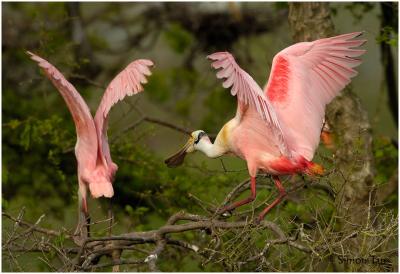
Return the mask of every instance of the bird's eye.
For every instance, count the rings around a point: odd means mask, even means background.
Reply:
[[[194,143],[197,144],[204,135],[206,135],[206,133],[204,132],[200,132],[197,137],[197,138]]]

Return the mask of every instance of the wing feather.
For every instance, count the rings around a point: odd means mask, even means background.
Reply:
[[[147,83],[146,76],[150,76],[151,74],[149,67],[153,66],[153,61],[145,59],[140,59],[132,62],[112,80],[106,89],[96,113],[94,121],[96,126],[97,134],[98,138],[101,142],[99,150],[102,156],[103,161],[107,161],[108,164],[111,164],[111,156],[109,150],[108,137],[107,139],[108,115],[110,110],[113,105],[122,100],[127,96],[131,96],[143,91],[143,87],[141,84]]]
[[[92,157],[93,162],[95,162],[97,155],[97,140],[96,129],[93,120],[93,118],[87,105],[81,96],[71,83],[67,81],[58,69],[44,59],[36,55],[31,52],[27,51],[28,54],[32,60],[36,61],[43,70],[45,74],[51,81],[60,93],[65,101],[69,109],[74,121],[78,139],[80,144],[85,146],[85,150],[88,155],[86,157]]]
[[[361,64],[362,60],[355,58],[364,54],[366,50],[357,48],[364,44],[367,40],[351,40],[363,34],[360,32],[356,32],[318,40],[311,42],[304,42],[293,45],[279,52],[274,58],[269,81],[264,90],[280,119],[285,139],[292,150],[311,161],[315,150],[319,143],[319,137],[325,113],[325,107],[358,73],[354,68]]]
[[[282,154],[290,156],[290,152],[286,145],[279,122],[274,110],[267,97],[264,95],[262,90],[249,74],[239,67],[234,58],[229,52],[217,52],[206,57],[213,61],[211,65],[214,69],[222,69],[217,72],[217,78],[221,79],[225,79],[222,84],[224,88],[231,88],[231,93],[234,97],[236,95],[238,99],[238,112],[241,117],[244,115],[247,108],[242,106],[247,105],[256,109],[258,113],[267,124],[272,128],[274,133],[278,137],[279,145]]]
[[[99,107],[98,111],[96,112],[96,116],[101,114],[105,118],[108,114],[110,108],[119,101],[123,100],[127,94],[136,94],[144,90],[141,84],[147,83],[146,76],[152,75],[148,67],[153,65],[153,62],[149,60],[136,60],[130,64],[113,79],[107,88],[104,94]]]

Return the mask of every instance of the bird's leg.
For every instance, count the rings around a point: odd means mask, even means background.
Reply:
[[[90,238],[90,227],[89,229],[90,221],[90,217],[88,213],[88,209],[86,197],[83,197],[79,191],[79,215],[78,224],[74,234],[74,241],[79,245],[83,243],[89,236]]]
[[[85,220],[84,221],[84,225],[86,228],[86,233],[85,231],[83,232],[87,234],[86,235],[86,237],[90,238],[90,228],[91,220],[90,216],[88,212],[87,201],[85,197],[84,199],[84,216]]]
[[[251,177],[250,190],[251,188],[251,195],[248,197],[244,199],[233,203],[229,205],[222,208],[218,213],[221,214],[227,211],[231,211],[236,208],[243,205],[247,204],[255,200],[256,196],[256,179],[255,177]]]
[[[111,196],[110,200],[108,212],[109,223],[109,227],[108,231],[110,237],[112,233],[112,228],[114,221],[114,216],[112,208],[113,206],[113,199]]]
[[[282,200],[287,194],[278,176],[274,176],[271,178],[273,178],[275,185],[279,192],[279,195],[277,199],[276,199],[259,214],[257,221],[260,222],[264,219],[265,215],[274,207],[282,201]]]

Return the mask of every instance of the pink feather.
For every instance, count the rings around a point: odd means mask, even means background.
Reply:
[[[232,55],[226,52],[218,52],[207,57],[213,60],[212,66],[217,69],[221,69],[217,74],[217,78],[224,78],[223,87],[231,89],[231,94],[238,97],[238,107],[236,116],[223,126],[212,145],[208,137],[199,148],[210,157],[215,157],[228,153],[232,153],[245,160],[251,177],[250,184],[251,196],[223,208],[219,213],[225,212],[253,201],[256,196],[256,175],[259,170],[272,175],[280,195],[267,207],[262,211],[257,220],[261,221],[268,212],[281,201],[286,194],[278,176],[295,174],[324,175],[323,167],[311,161],[319,141],[325,113],[325,107],[350,81],[357,73],[353,68],[359,65],[361,61],[355,58],[361,55],[366,51],[356,48],[364,44],[365,40],[352,40],[362,33],[353,33],[322,39],[312,42],[298,43],[279,52],[274,58],[269,80],[264,93],[258,86],[252,78],[236,64]]]
[[[236,95],[238,99],[238,115],[243,116],[246,111],[248,106],[255,109],[267,125],[271,127],[279,139],[279,144],[282,154],[290,156],[290,153],[287,148],[279,122],[275,112],[268,98],[264,95],[262,90],[249,74],[240,68],[231,54],[227,52],[217,52],[206,57],[213,60],[212,67],[217,69],[222,68],[217,74],[217,78],[221,79],[223,78],[227,79],[223,83],[223,88],[231,88],[231,93],[234,97]]]
[[[70,84],[60,72],[54,66],[44,59],[28,51],[27,53],[29,54],[32,60],[36,61],[43,70],[45,74],[51,81],[56,88],[57,88],[64,99],[69,109],[75,123],[77,133],[77,137],[80,143],[85,146],[88,156],[86,157],[91,157],[93,162],[96,162],[97,148],[97,142],[96,129],[93,120],[93,118],[87,105],[84,100],[72,84]]]
[[[126,97],[136,94],[143,91],[143,88],[141,84],[147,83],[146,75],[150,77],[151,73],[148,67],[153,66],[153,62],[146,59],[140,59],[132,62],[114,78],[108,86],[105,92],[98,108],[94,119],[97,130],[97,134],[100,145],[100,155],[104,164],[109,166],[113,164],[110,153],[107,134],[108,114],[112,106]]]
[[[363,32],[356,32],[318,40],[311,42],[297,43],[279,52],[274,58],[269,81],[265,88],[265,93],[270,100],[280,120],[284,136],[290,148],[307,159],[311,160],[317,147],[325,113],[325,107],[351,80],[357,73],[353,68],[361,64],[361,60],[355,58],[365,53],[367,50],[354,49],[364,44],[367,40],[351,40],[361,35]],[[280,69],[283,61],[286,69]]]
[[[28,52],[32,60],[36,61],[63,97],[70,111],[76,126],[77,136],[77,142],[75,148],[75,153],[78,164],[78,172],[79,188],[80,194],[85,201],[86,197],[86,189],[88,187],[93,197],[97,198],[103,196],[108,197],[112,197],[114,193],[112,186],[113,178],[117,169],[117,165],[112,162],[107,137],[107,127],[108,113],[111,107],[127,95],[129,96],[143,91],[142,84],[147,83],[146,76],[152,74],[148,68],[154,64],[149,60],[136,60],[130,64],[114,78],[107,88],[96,113],[94,120],[87,105],[79,93],[54,66],[42,58],[30,52]]]

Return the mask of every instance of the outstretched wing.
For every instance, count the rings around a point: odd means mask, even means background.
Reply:
[[[113,105],[122,100],[127,96],[134,95],[144,90],[142,84],[148,83],[147,82],[146,76],[152,75],[151,74],[149,67],[154,65],[152,61],[144,59],[139,59],[131,63],[113,79],[107,88],[104,94],[95,116],[95,122],[98,138],[101,142],[100,147],[100,151],[103,161],[106,160],[108,165],[112,164],[107,136],[108,116],[109,111]]]
[[[239,117],[243,117],[249,107],[256,109],[258,114],[263,118],[261,119],[271,127],[278,138],[281,152],[285,155],[290,156],[290,152],[287,147],[281,127],[274,109],[269,100],[264,94],[262,90],[249,74],[239,67],[234,58],[229,52],[217,52],[206,57],[213,60],[212,66],[216,69],[222,69],[217,72],[217,78],[221,79],[225,78],[226,79],[223,83],[224,88],[231,88],[231,93],[234,97],[236,94],[238,101],[238,109],[237,114]]]
[[[81,96],[71,83],[69,83],[61,73],[54,66],[44,59],[28,51],[27,51],[31,59],[37,62],[38,64],[43,70],[45,74],[51,81],[58,90],[64,99],[69,109],[75,123],[76,130],[79,143],[84,150],[86,155],[91,158],[93,163],[95,163],[97,155],[97,138],[96,131],[92,116],[88,107]]]
[[[325,112],[325,107],[351,80],[357,73],[353,68],[361,64],[361,60],[356,58],[366,52],[366,50],[354,49],[364,44],[367,40],[352,40],[363,33],[358,32],[317,40],[313,42],[304,42],[293,45],[281,51],[274,57],[269,80],[265,88],[265,92],[279,117],[285,138],[290,148],[310,161],[318,145]]]

